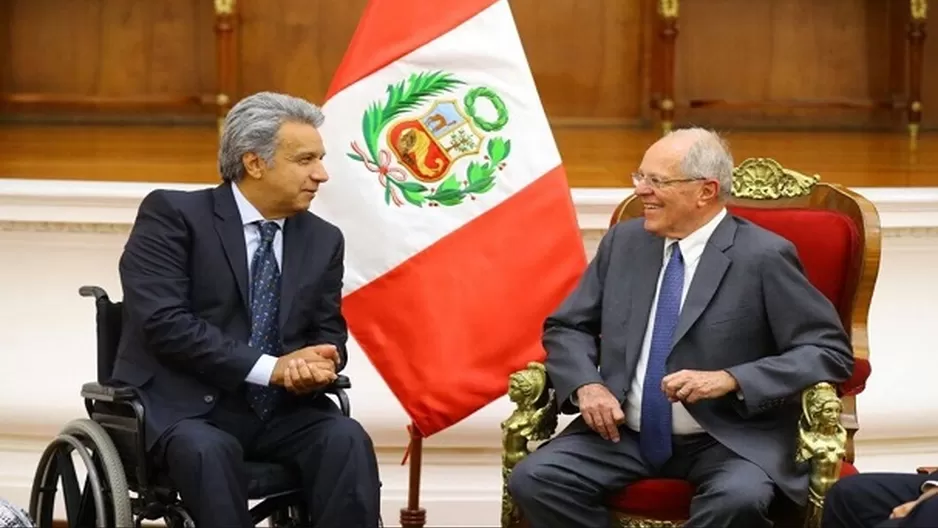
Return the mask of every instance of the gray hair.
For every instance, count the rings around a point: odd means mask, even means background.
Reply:
[[[283,122],[292,121],[308,124],[318,128],[324,121],[323,113],[319,107],[303,99],[284,94],[269,92],[259,92],[240,100],[228,113],[224,122],[220,140],[218,160],[221,176],[224,181],[237,182],[244,176],[245,171],[242,160],[243,155],[249,152],[253,152],[270,165],[277,145],[277,134]]]
[[[715,132],[701,128],[693,127],[675,130],[670,134],[689,135],[696,136],[696,139],[681,161],[679,167],[680,172],[685,178],[702,179],[714,178],[719,182],[720,194],[721,199],[728,199],[732,193],[734,161],[727,142]]]

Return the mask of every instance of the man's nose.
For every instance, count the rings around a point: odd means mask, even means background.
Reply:
[[[328,181],[329,177],[328,173],[325,169],[319,168],[321,169],[315,170],[311,173],[311,179],[318,182],[322,183]]]
[[[634,193],[637,195],[646,196],[652,194],[653,190],[651,186],[645,182],[639,182],[635,187]]]

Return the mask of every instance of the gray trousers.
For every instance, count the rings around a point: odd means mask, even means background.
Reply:
[[[706,434],[674,436],[673,456],[659,471],[655,471],[644,462],[640,454],[638,433],[622,425],[620,429],[620,441],[616,443],[605,440],[590,430],[557,436],[538,448],[515,467],[509,480],[509,491],[532,528],[604,528],[609,526],[610,513],[604,505],[606,497],[641,479],[654,477],[687,479],[696,489],[685,528],[760,528],[773,526],[767,514],[776,493],[775,485],[761,468],[736,454]]]

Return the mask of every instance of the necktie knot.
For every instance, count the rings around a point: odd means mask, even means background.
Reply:
[[[259,222],[258,226],[263,244],[268,245],[272,243],[279,227],[279,226],[276,222],[268,221],[263,222]]]
[[[680,247],[679,242],[675,242],[671,244],[671,251],[670,262],[678,261],[676,262],[682,262],[683,258]]]

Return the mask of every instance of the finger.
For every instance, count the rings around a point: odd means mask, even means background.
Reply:
[[[666,375],[662,378],[662,386],[669,383],[683,379],[688,372],[685,370],[680,370],[673,373]]]
[[[695,381],[690,381],[682,386],[676,393],[676,396],[679,401],[687,401],[690,396],[697,392],[699,388],[699,384]]]
[[[610,438],[604,418],[602,411],[596,410],[592,413],[596,424],[596,430],[602,438],[606,440],[610,440]]]
[[[323,344],[316,347],[317,352],[320,356],[334,360],[338,356],[337,349],[334,345],[330,344]]]
[[[618,427],[614,418],[612,409],[607,409],[604,413],[604,421],[609,441],[610,440],[615,443],[619,441],[619,434]]]
[[[581,415],[584,421],[591,430],[598,432],[593,421],[592,415],[586,410],[581,407]]]
[[[323,369],[316,369],[316,375],[317,385],[321,386],[327,384],[332,381],[331,377],[332,373],[327,370]]]
[[[662,380],[662,390],[668,395],[672,396],[688,382],[688,377],[684,374],[684,370],[667,377]]]
[[[613,409],[612,416],[613,419],[617,426],[625,422],[625,416],[622,408],[617,406]]]
[[[291,361],[288,366],[285,370],[284,382],[284,386],[287,390],[292,391],[294,390],[294,383],[295,361]]]
[[[306,387],[315,383],[315,379],[312,371],[306,362],[300,362],[298,369],[297,369],[302,381],[301,385]]]
[[[703,399],[705,399],[705,395],[702,389],[698,388],[692,388],[688,393],[683,399],[683,401],[690,404],[695,403]]]
[[[669,400],[673,401],[677,401],[678,397],[677,395],[679,390],[684,386],[683,382],[680,380],[673,380],[662,386],[662,389]]]
[[[603,428],[598,414],[595,409],[589,409],[584,413],[584,418],[587,422],[591,429],[605,439],[605,432]]]

